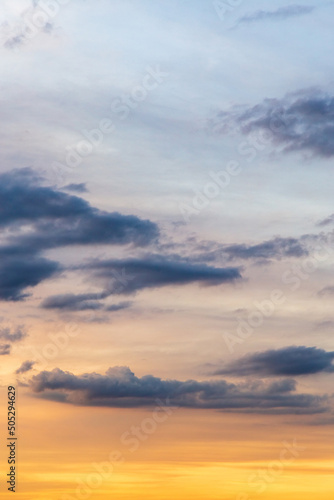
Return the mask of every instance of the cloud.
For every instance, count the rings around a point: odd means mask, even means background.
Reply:
[[[242,17],[238,20],[237,24],[242,24],[263,21],[269,20],[270,21],[278,21],[311,13],[315,10],[315,6],[295,5],[289,5],[291,6],[281,7],[273,11],[259,10],[253,13],[248,14]]]
[[[27,335],[27,333],[20,327],[18,327],[13,334],[9,328],[4,328],[0,329],[0,340],[4,340],[13,343],[18,342],[24,339]]]
[[[241,278],[240,269],[235,267],[220,268],[212,267],[202,264],[198,265],[184,260],[170,259],[154,255],[149,255],[142,259],[106,260],[107,261],[94,262],[86,266],[85,269],[91,270],[94,278],[103,282],[111,294],[121,293],[122,294],[130,294],[145,289],[159,288],[172,285],[176,286],[185,285],[193,283],[200,283],[205,286],[232,283]]]
[[[90,208],[88,202],[78,197],[69,195],[50,187],[42,186],[43,178],[30,168],[24,168],[22,169],[16,169],[0,175],[0,197],[1,201],[0,216],[0,225],[4,227],[9,226],[15,223],[33,223],[42,219],[48,221],[77,217],[90,213]]]
[[[118,304],[113,304],[105,307],[105,310],[109,312],[115,312],[129,308],[132,304],[132,302],[125,301]]]
[[[332,362],[334,359],[334,352],[327,352],[321,349],[315,347],[293,346],[275,350],[270,350],[246,356],[233,362],[215,372],[215,375],[228,375],[244,377],[249,375],[262,376],[297,376],[314,374],[324,372],[334,373],[334,366]]]
[[[303,235],[298,238],[276,236],[272,239],[253,244],[247,243],[226,244],[208,240],[202,240],[198,241],[196,237],[189,237],[184,242],[176,244],[171,243],[169,248],[178,249],[189,257],[193,263],[214,263],[217,265],[239,260],[252,260],[256,263],[267,264],[273,261],[279,261],[283,259],[298,258],[302,258],[308,256],[313,243],[319,239],[317,235]]]
[[[6,243],[0,246],[0,299],[13,301],[22,300],[28,296],[26,289],[35,286],[63,270],[59,263],[48,260],[40,255],[43,251],[69,246],[105,244],[112,245],[130,245],[134,247],[142,247],[155,244],[159,236],[159,228],[154,222],[140,219],[136,216],[105,212],[93,207],[85,200],[77,196],[65,193],[50,186],[44,186],[43,179],[31,169],[25,168],[0,175],[0,226],[8,230]],[[171,285],[180,285],[198,282],[204,285],[217,285],[241,278],[240,269],[235,267],[217,268],[192,263],[191,259],[183,260],[178,255],[171,258],[154,255],[149,255],[145,258],[102,261],[95,261],[88,265],[78,265],[74,270],[80,271],[87,270],[103,283],[105,290],[99,294],[68,294],[47,298],[41,307],[74,311],[107,309],[100,300],[116,293],[129,294],[145,288],[155,288]]]
[[[323,296],[329,295],[333,295],[334,293],[334,286],[328,286],[326,287],[325,287],[318,292],[318,295]]]
[[[22,327],[18,327],[13,333],[10,328],[0,328],[0,355],[9,355],[11,352],[12,344],[19,342],[26,338],[27,334]],[[1,343],[1,341],[5,341],[7,343]]]
[[[317,89],[307,89],[292,93],[290,93],[281,99],[267,99],[251,108],[238,106],[226,111],[222,111],[217,114],[215,127],[223,133],[239,129],[243,135],[249,135],[261,132],[266,135],[266,141],[270,141],[275,145],[281,146],[283,152],[308,152],[318,157],[331,158],[334,154],[334,96]]]
[[[10,23],[6,22],[2,23],[0,27],[0,39],[4,48],[12,50],[22,46],[30,41],[39,33],[50,34],[54,31],[54,25],[51,21],[52,14],[46,14],[46,11],[35,0],[31,0],[29,8],[23,8],[19,15],[16,18],[15,22]]]
[[[64,294],[52,296],[49,297],[42,302],[41,307],[45,309],[54,309],[66,311],[76,311],[99,310],[104,310],[110,312],[116,312],[130,307],[131,303],[129,302],[121,302],[121,303],[108,306],[99,301],[102,299],[106,298],[111,294],[108,292],[101,292],[101,293],[71,294]]]
[[[56,309],[68,311],[77,311],[94,310],[98,310],[103,308],[103,304],[97,300],[104,298],[105,294],[101,293],[88,293],[86,294],[65,294],[57,295],[49,297],[42,302],[41,306],[45,309]]]
[[[103,213],[94,210],[90,213],[80,216],[62,218],[61,221],[56,221],[46,222],[42,221],[36,224],[36,232],[31,234],[22,236],[12,241],[16,244],[26,245],[30,248],[39,250],[78,245],[108,244],[111,245],[125,245],[132,244],[135,246],[146,246],[158,237],[158,230],[153,222],[141,220],[135,216],[125,216],[118,213]]]
[[[21,366],[15,371],[15,374],[22,374],[32,370],[33,366],[37,363],[35,361],[31,361],[27,360],[28,361],[23,362]]]
[[[317,226],[323,227],[334,223],[334,214],[331,215],[325,219],[324,219],[319,222],[318,222]]]
[[[223,381],[165,380],[149,375],[139,378],[127,367],[114,367],[108,369],[105,375],[94,373],[88,373],[81,375],[75,375],[69,372],[65,372],[57,368],[52,371],[43,371],[31,378],[30,385],[32,390],[48,398],[79,405],[118,407],[148,407],[156,404],[156,399],[168,399],[171,405],[185,408],[214,409],[241,412],[311,414],[326,411],[326,397],[296,393],[296,383],[292,380],[282,380],[274,383],[254,382],[250,383],[234,384]]]
[[[88,190],[85,183],[81,183],[77,184],[74,183],[70,184],[69,184],[63,187],[62,190],[71,191],[79,193],[87,193],[88,191]]]
[[[0,344],[0,356],[5,355],[9,355],[11,351],[11,345],[9,344]]]
[[[43,186],[43,179],[29,167],[0,174],[0,224],[7,239],[0,247],[0,299],[13,301],[22,300],[30,295],[24,291],[51,277],[61,270],[60,264],[39,256],[43,251],[60,247],[97,244],[145,246],[156,241],[159,235],[159,230],[156,224],[148,220],[142,220],[135,216],[105,212],[93,207],[85,200],[79,197],[62,192],[50,186]]]
[[[155,240],[159,234],[158,226],[150,221],[142,220],[135,216],[105,212],[93,207],[85,200],[77,196],[67,194],[49,186],[42,186],[43,179],[32,170],[27,168],[13,171],[0,175],[0,223],[3,227],[16,225],[33,224],[33,230],[26,234],[22,234],[11,240],[17,246],[23,245],[30,250],[36,251],[70,245],[111,244],[123,245],[132,243],[137,246],[145,246]]]
[[[0,299],[7,301],[19,301],[29,296],[29,293],[25,292],[27,288],[36,286],[42,281],[55,275],[61,269],[60,265],[56,262],[45,259],[41,257],[36,257],[29,255],[24,256],[1,257],[0,262]]]
[[[230,259],[277,259],[279,260],[285,257],[303,257],[308,255],[308,252],[299,240],[294,238],[287,238],[275,237],[277,238],[254,245],[238,244],[226,246],[224,248],[224,252],[227,253]]]

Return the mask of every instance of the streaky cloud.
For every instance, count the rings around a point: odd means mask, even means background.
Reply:
[[[218,369],[213,373],[216,375],[228,375],[242,377],[251,375],[263,377],[282,376],[292,376],[313,375],[319,373],[334,373],[334,367],[333,363],[334,357],[334,351],[330,352],[315,347],[295,346],[261,352],[245,356],[230,363],[228,365]]]
[[[259,10],[241,17],[237,22],[237,25],[263,21],[279,21],[304,15],[312,13],[315,9],[315,6],[297,5],[289,5],[291,6],[281,7],[273,11],[263,10]]]
[[[148,255],[140,259],[129,259],[97,261],[87,265],[82,268],[91,272],[93,277],[103,283],[108,289],[111,294],[131,294],[144,289],[153,289],[171,285],[176,286],[198,283],[207,286],[215,286],[227,283],[232,283],[242,278],[240,268],[236,267],[229,267],[221,268],[210,266],[203,264],[195,264],[188,260],[164,257],[153,255]]]

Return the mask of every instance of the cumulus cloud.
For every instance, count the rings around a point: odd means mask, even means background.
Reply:
[[[31,389],[47,398],[61,400],[68,403],[93,406],[126,407],[146,407],[155,405],[158,398],[169,399],[171,405],[187,408],[201,408],[243,412],[247,411],[261,413],[291,413],[310,414],[326,411],[326,397],[297,393],[295,380],[283,380],[268,384],[261,381],[249,383],[235,384],[224,381],[166,380],[150,375],[139,378],[127,367],[113,367],[108,370],[105,375],[90,373],[79,375],[57,369],[41,372],[33,377],[30,383]]]
[[[334,359],[334,352],[329,352],[315,347],[295,346],[274,350],[270,350],[249,355],[235,361],[222,368],[215,371],[215,375],[228,375],[244,377],[249,375],[262,376],[294,376],[309,375],[324,372],[334,373],[334,366],[332,363]]]
[[[237,24],[241,24],[250,23],[269,20],[270,21],[278,21],[311,13],[315,10],[315,6],[295,5],[291,5],[289,6],[281,7],[273,11],[259,10],[244,16],[239,19]]]
[[[319,157],[330,158],[334,155],[334,97],[330,94],[317,89],[307,89],[291,93],[280,99],[266,99],[262,102],[250,108],[239,106],[226,111],[219,112],[215,120],[215,127],[223,133],[239,129],[244,135],[250,135],[259,132],[266,133],[266,140],[282,147],[282,152],[307,152]]]

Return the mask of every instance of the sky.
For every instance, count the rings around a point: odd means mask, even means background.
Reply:
[[[326,500],[333,495],[332,466],[334,346],[333,342],[334,250],[334,222],[331,167],[334,156],[334,87],[332,63],[334,3],[329,1],[191,0],[15,0],[3,0],[0,9],[0,95],[3,124],[0,137],[0,366],[1,442],[7,440],[7,386],[16,387],[17,435],[16,492],[17,500],[153,499],[206,500]],[[7,495],[8,449],[0,446],[1,493]]]

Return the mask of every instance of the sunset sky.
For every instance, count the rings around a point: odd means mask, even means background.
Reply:
[[[0,335],[1,495],[10,495],[7,489],[7,386],[17,387],[17,500],[282,500],[327,500],[333,497],[334,271],[333,161],[334,157],[333,1],[325,1],[159,0],[2,0],[0,8],[0,65],[2,129],[0,139]]]

